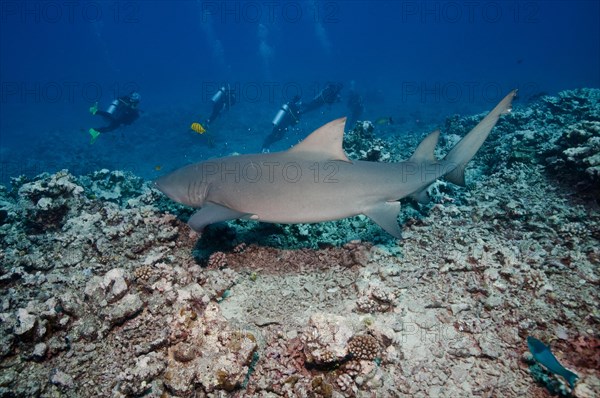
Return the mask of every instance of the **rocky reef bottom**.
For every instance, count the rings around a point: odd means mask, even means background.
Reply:
[[[312,226],[267,226],[241,220],[212,228],[200,239],[185,225],[186,209],[174,205],[144,181],[126,173],[104,170],[78,178],[66,172],[13,179],[12,191],[0,186],[0,396],[13,397],[492,397],[600,396],[600,288],[600,214],[595,193],[599,134],[598,90],[565,93],[516,112],[500,123],[486,150],[475,160],[469,190],[457,190],[442,182],[430,190],[435,202],[424,210],[407,203],[403,215],[403,241],[393,241],[363,217]],[[527,351],[526,336],[534,336],[548,344],[561,363],[581,377],[574,389],[536,364]],[[394,159],[406,153],[385,153],[388,143],[365,137],[356,129],[349,138],[355,158],[377,145],[379,155]],[[447,130],[463,136],[476,117],[449,120]],[[559,114],[564,118],[553,123],[554,139],[537,140],[531,136],[550,134],[537,126]],[[557,184],[567,174],[582,184]],[[587,109],[574,114],[573,101]]]

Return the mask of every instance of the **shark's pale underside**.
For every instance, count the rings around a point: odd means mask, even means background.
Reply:
[[[431,132],[419,145],[410,159],[396,163],[369,162],[348,159],[342,147],[345,118],[335,120],[321,127],[291,149],[281,152],[224,157],[186,166],[158,179],[155,183],[158,189],[174,201],[200,209],[189,220],[190,227],[199,233],[209,224],[241,218],[273,223],[313,223],[340,219],[362,214],[367,216],[397,239],[402,235],[397,219],[400,209],[400,199],[410,196],[420,201],[427,200],[426,188],[436,180],[443,177],[455,184],[464,185],[464,169],[479,149],[502,114],[510,111],[512,101],[516,94],[516,90],[506,96],[484,119],[453,147],[443,159],[435,160],[434,153],[440,131]]]

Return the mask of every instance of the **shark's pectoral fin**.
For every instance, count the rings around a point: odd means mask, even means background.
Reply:
[[[188,224],[195,231],[200,233],[206,226],[214,223],[246,217],[249,215],[214,203],[207,203],[189,219]]]
[[[400,202],[392,201],[394,202],[386,202],[379,204],[364,212],[364,214],[393,236],[399,239],[401,238],[401,230],[398,224],[397,217],[400,211]]]

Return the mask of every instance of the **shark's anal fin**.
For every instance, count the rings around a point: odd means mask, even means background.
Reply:
[[[428,186],[423,189],[411,195],[411,199],[412,198],[416,201],[421,204],[428,204],[431,200],[428,193],[429,186]]]
[[[344,127],[346,122],[346,117],[331,121],[313,132],[301,142],[288,150],[288,153],[305,153],[318,154],[327,160],[339,160],[347,162],[351,162],[348,158],[343,148]]]
[[[458,186],[465,187],[466,187],[465,170],[466,165],[461,165],[457,167],[452,171],[444,176],[446,180]]]
[[[401,203],[396,201],[384,202],[364,212],[364,214],[376,223],[387,232],[396,238],[401,239],[401,230],[398,224],[397,217],[400,211]]]
[[[242,213],[214,203],[207,203],[189,219],[188,224],[194,231],[201,233],[206,226],[211,224],[234,219],[243,218],[249,216],[245,213]]]

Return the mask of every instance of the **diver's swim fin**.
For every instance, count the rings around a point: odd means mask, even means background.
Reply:
[[[90,136],[91,134],[90,144],[92,144],[96,141],[100,134],[101,133],[93,128],[90,128],[89,131]]]
[[[94,105],[89,108],[89,112],[93,115],[95,115],[97,113],[98,109],[98,103],[97,101]]]

